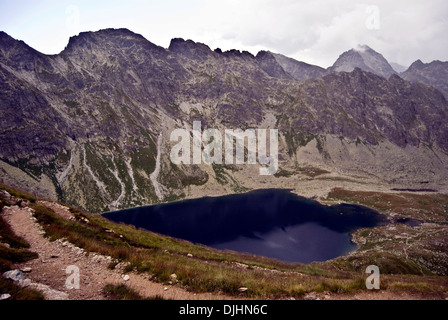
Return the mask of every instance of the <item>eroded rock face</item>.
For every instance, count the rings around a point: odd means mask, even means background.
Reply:
[[[262,181],[269,186],[283,183],[274,176],[261,179],[245,166],[174,165],[170,160],[170,134],[174,128],[190,129],[194,120],[200,120],[203,128],[232,129],[256,128],[266,125],[279,129],[279,167],[298,173],[303,166],[319,167],[331,172],[350,171],[389,179],[425,181],[436,177],[441,181],[447,177],[448,127],[448,104],[443,95],[435,89],[422,84],[408,82],[395,75],[386,78],[355,68],[349,72],[333,72],[283,59],[269,52],[261,52],[255,57],[248,52],[212,50],[206,45],[183,39],[173,39],[167,50],[126,29],[108,29],[96,32],[86,32],[71,38],[65,50],[58,55],[46,56],[0,32],[0,179],[50,198],[56,198],[95,212],[171,200],[206,192],[227,193],[255,187]],[[392,74],[378,54],[370,53],[369,59],[363,58],[363,63],[377,73]]]

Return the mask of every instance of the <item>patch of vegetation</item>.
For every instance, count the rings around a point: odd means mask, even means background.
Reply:
[[[361,181],[356,180],[345,177],[319,177],[316,179],[322,180],[333,181],[350,182],[359,184],[363,184],[363,185],[367,184],[367,182]]]
[[[8,223],[4,220],[4,219],[0,214],[0,233],[1,237],[0,240],[2,243],[6,243],[12,248],[29,248],[30,246],[27,242],[20,237],[15,234]],[[0,203],[0,213],[4,204]]]
[[[73,108],[79,107],[80,105],[77,101],[71,100],[64,100],[63,103],[67,106]]]
[[[194,185],[198,186],[203,185],[208,182],[208,175],[206,172],[205,175],[199,176],[193,175],[187,175],[185,174],[181,176],[181,181],[183,186]]]
[[[325,136],[316,136],[316,147],[319,152],[324,158],[325,159],[329,159],[331,158],[327,151],[325,150],[324,146],[326,138]]]
[[[8,279],[0,277],[0,291],[3,295],[3,293],[7,293],[11,295],[11,300],[44,300],[44,297],[42,293],[36,290],[27,288],[23,288],[17,285]]]
[[[293,156],[299,147],[303,147],[305,146],[314,139],[316,140],[316,146],[320,154],[323,154],[324,158],[329,159],[330,157],[324,148],[325,136],[320,136],[309,133],[298,131],[300,132],[296,132],[291,131],[284,133],[286,144],[288,150],[288,154],[290,157]]]
[[[85,151],[86,158],[85,160],[89,166],[94,172],[101,181],[105,184],[107,191],[111,194],[112,198],[117,198],[121,191],[121,187],[119,182],[116,178],[111,171],[115,169],[114,165],[111,159],[106,156],[97,153],[94,147],[87,143],[85,146]]]
[[[16,188],[4,185],[5,184],[0,183],[0,189],[3,190],[7,191],[9,194],[17,198],[23,199],[27,200],[31,202],[35,202],[36,200],[35,196],[32,195],[25,191],[18,188]]]
[[[0,270],[3,272],[10,270],[12,266],[12,264],[25,262],[36,258],[39,256],[33,252],[26,249],[18,248],[8,248],[4,245],[0,245]]]
[[[433,288],[428,285],[427,283],[423,282],[409,283],[400,281],[396,281],[389,284],[388,287],[394,290],[407,291],[416,292],[427,293],[433,291]]]
[[[82,201],[87,208],[92,212],[103,212],[102,210],[106,204],[104,199],[102,199],[102,194],[96,183],[90,175],[85,167],[82,167],[81,170],[75,172],[75,174],[68,177],[71,187],[70,192],[66,192],[64,200],[66,203],[76,205]],[[83,189],[84,190],[89,190],[89,193],[84,193]],[[85,197],[85,199],[81,198]]]
[[[278,168],[280,169],[273,175],[278,178],[281,177],[289,177],[294,175],[296,173],[293,171],[289,171],[282,168]]]
[[[123,284],[117,285],[111,284],[107,284],[104,289],[105,293],[109,295],[110,295],[112,300],[164,300],[163,296],[157,295],[156,295],[150,298],[145,298],[140,295],[136,292],[127,286]]]
[[[53,241],[60,238],[64,238],[90,252],[98,252],[102,254],[110,255],[115,258],[122,259],[127,258],[129,253],[128,250],[131,246],[127,241],[119,238],[118,236],[109,234],[106,230],[97,225],[92,225],[88,223],[76,222],[63,219],[51,209],[39,203],[30,205],[31,208],[35,210],[34,216],[43,227],[45,231],[45,236]],[[75,217],[80,220],[87,219],[83,213],[77,209],[71,209],[75,212]]]
[[[300,147],[301,146],[305,146],[311,141],[317,137],[313,134],[310,134],[302,132],[298,132],[296,135],[296,139]]]
[[[70,88],[65,88],[62,92],[61,90],[61,94],[70,94],[74,93],[73,90],[69,89]]]
[[[288,154],[290,157],[293,156],[297,148],[296,144],[295,143],[294,136],[289,132],[288,132],[284,134],[285,139],[288,151]]]
[[[98,101],[98,107],[101,112],[103,119],[102,117],[101,123],[107,125],[114,124],[114,125],[120,122],[119,116],[118,114],[110,104],[110,103],[106,101],[102,100]]]
[[[156,157],[157,155],[155,151],[155,145],[154,148],[144,147],[137,150],[131,154],[131,164],[133,168],[136,168],[144,170],[148,175],[148,176],[155,170],[156,162]]]
[[[228,183],[228,181],[226,177],[226,174],[223,168],[223,166],[218,164],[212,163],[212,167],[214,171],[217,182],[223,185]]]
[[[230,174],[225,171],[226,166],[219,164],[212,163],[212,167],[214,171],[217,182],[222,185],[230,184],[230,186],[233,192],[237,193],[241,193],[249,191],[250,189],[243,186],[239,184],[239,182],[233,178]],[[229,170],[236,171],[233,168]]]
[[[359,276],[354,279],[349,281],[339,280],[325,280],[317,284],[313,289],[313,291],[318,292],[326,292],[337,293],[354,293],[361,290],[365,290],[366,286],[365,285],[365,278]]]
[[[356,270],[356,266],[363,266],[374,265],[378,266],[381,271],[381,274],[389,274],[426,275],[431,275],[432,273],[428,270],[423,269],[413,261],[398,256],[394,254],[382,251],[384,252],[361,252],[358,254],[348,257],[340,257],[332,261],[331,263],[339,268],[347,270]]]
[[[392,212],[402,217],[406,217],[431,222],[448,223],[448,195],[442,194],[427,194],[405,193],[391,193],[360,191],[352,191],[339,188],[334,188],[328,195],[328,200],[334,200],[365,205],[381,212]]]
[[[56,154],[55,159],[58,163],[59,162],[63,163],[64,165],[69,163],[71,155],[71,151],[69,150],[61,150]]]
[[[280,168],[278,172],[273,176],[278,177],[288,177],[292,176],[296,174],[302,174],[313,178],[318,176],[321,175],[331,173],[328,171],[323,169],[310,166],[306,166],[308,167],[297,167],[292,171],[287,170]]]
[[[171,193],[164,198],[164,202],[173,202],[181,200],[185,198],[185,193],[181,193],[177,194]]]
[[[194,185],[198,186],[203,185],[208,181],[209,177],[208,173],[201,170],[199,166],[195,165],[191,165],[186,168],[184,166],[180,166],[170,163],[170,169],[166,175],[163,173],[163,181],[166,181],[168,186],[172,186],[180,188],[185,187],[189,185]],[[173,179],[179,179],[181,183],[181,186],[176,183]]]
[[[239,185],[240,184],[236,184],[232,185],[232,188],[233,192],[238,193],[242,193],[250,191],[252,189]]]
[[[313,178],[318,176],[321,175],[330,173],[329,171],[319,168],[309,166],[307,167],[301,167],[297,168],[298,172],[299,172]]]

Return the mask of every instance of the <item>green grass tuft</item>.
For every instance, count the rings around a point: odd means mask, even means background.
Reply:
[[[140,295],[136,292],[127,286],[123,284],[118,285],[108,284],[107,284],[104,289],[105,292],[110,295],[113,300],[164,300],[163,296],[157,295],[149,298],[145,298]]]

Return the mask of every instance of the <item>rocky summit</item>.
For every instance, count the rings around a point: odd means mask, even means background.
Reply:
[[[331,188],[340,185],[361,189],[379,189],[423,187],[443,191],[448,190],[448,104],[445,96],[446,80],[433,81],[429,67],[411,66],[402,76],[398,75],[381,55],[366,46],[344,53],[328,71],[275,53],[262,51],[255,56],[247,52],[211,50],[207,45],[184,39],[173,39],[169,48],[163,48],[126,29],[108,29],[95,32],[84,32],[70,39],[66,48],[58,55],[45,55],[1,31],[0,38],[0,179],[7,183],[30,191],[41,197],[60,200],[94,212],[99,212],[190,197],[223,194],[267,187],[286,187],[306,196],[321,196]],[[194,121],[201,121],[203,129],[279,129],[279,171],[273,176],[259,176],[259,165],[173,164],[170,160],[170,133],[177,128],[190,129]]]
[[[396,72],[393,68],[383,56],[366,45],[359,45],[358,47],[345,52],[340,56],[329,70],[333,72],[337,72],[344,71],[349,72],[358,67],[366,71],[371,72],[384,77],[388,77]]]

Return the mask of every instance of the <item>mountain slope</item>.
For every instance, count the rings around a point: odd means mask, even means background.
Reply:
[[[448,175],[448,110],[447,101],[439,91],[421,84],[408,82],[394,75],[388,79],[355,68],[354,71],[329,74],[320,78],[298,81],[282,68],[274,54],[262,51],[255,57],[247,52],[211,50],[206,45],[174,38],[167,50],[126,29],[108,29],[95,32],[87,32],[71,38],[65,50],[58,55],[46,56],[4,34],[0,33],[0,179],[48,198],[57,199],[96,212],[197,196],[239,192],[264,185],[284,187],[291,186],[299,193],[324,192],[338,183],[307,178],[315,172],[354,176],[403,185],[429,181],[428,187],[445,189]],[[176,128],[191,129],[194,120],[201,121],[202,128],[232,129],[261,128],[279,128],[279,169],[277,176],[259,177],[257,165],[174,165],[170,159],[170,133]],[[310,188],[307,183],[320,186]]]
[[[406,67],[397,63],[391,62],[390,64],[393,69],[398,73],[400,73],[406,71],[407,69]]]
[[[285,71],[289,74],[295,79],[300,81],[309,79],[322,77],[326,73],[325,69],[318,66],[308,64],[285,56],[280,54],[273,54],[276,60]]]

